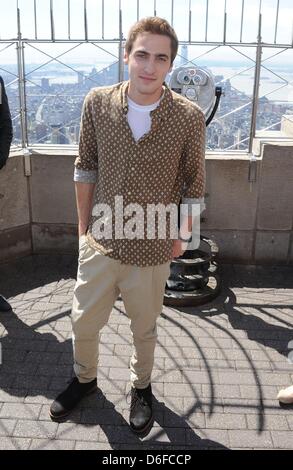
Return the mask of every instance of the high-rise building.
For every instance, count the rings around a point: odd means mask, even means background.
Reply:
[[[183,44],[181,47],[180,52],[180,66],[182,66],[186,64],[187,61],[188,63],[188,48],[187,44]]]
[[[48,92],[50,88],[49,79],[47,78],[43,78],[41,79],[41,83],[42,91],[44,92]]]
[[[79,72],[77,73],[78,77],[78,83],[79,85],[83,85],[84,81],[84,72]]]
[[[52,133],[51,134],[51,143],[54,144],[68,144],[69,142],[68,136],[67,133],[67,129],[60,124],[51,124]]]

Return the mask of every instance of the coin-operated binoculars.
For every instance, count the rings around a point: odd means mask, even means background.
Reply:
[[[185,97],[192,102],[197,104],[202,110],[206,117],[206,126],[208,126],[212,120],[217,110],[222,92],[222,88],[215,85],[213,76],[207,68],[191,67],[178,67],[172,73],[169,85],[171,89]]]
[[[219,294],[221,287],[221,279],[218,272],[218,264],[216,259],[218,254],[218,248],[215,242],[200,234],[200,244],[198,249],[189,249],[180,257],[172,260],[170,267],[171,269],[170,276],[166,284],[164,299],[164,304],[172,306],[190,306],[203,304],[213,299]],[[172,73],[170,80],[169,87],[174,91],[184,96],[190,101],[198,105],[204,113],[206,118],[206,127],[210,124],[217,110],[222,92],[222,88],[215,85],[213,76],[207,68],[202,68],[194,66],[190,67],[178,67]],[[179,223],[180,225],[180,211],[178,211]]]

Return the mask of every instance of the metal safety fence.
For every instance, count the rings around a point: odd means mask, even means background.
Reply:
[[[128,72],[123,61],[125,40],[129,26],[141,17],[155,15],[165,17],[174,26],[180,41],[180,47],[174,66],[194,65],[208,67],[214,75],[216,85],[223,87],[224,95],[214,119],[207,130],[207,150],[215,151],[251,152],[253,139],[258,132],[280,131],[282,119],[293,112],[292,20],[293,6],[286,0],[157,0],[146,2],[135,0],[15,0],[4,9],[0,19],[0,72],[6,84],[14,127],[14,145],[26,148],[35,145],[78,145],[80,114],[84,97],[91,87],[111,84],[128,78]]]

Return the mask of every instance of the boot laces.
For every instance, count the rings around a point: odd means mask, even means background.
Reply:
[[[138,401],[143,405],[145,406],[149,406],[148,400],[147,399],[144,393],[141,393],[140,389],[133,388],[135,389],[130,389],[130,391],[128,392],[126,400],[129,405],[129,397],[131,394],[131,401],[130,408],[132,411],[135,407]]]

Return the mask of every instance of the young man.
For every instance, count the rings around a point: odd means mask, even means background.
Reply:
[[[8,101],[5,89],[4,82],[0,75],[0,170],[4,167],[8,158],[13,135],[12,126],[12,122],[9,108]],[[11,307],[4,297],[0,295],[0,312],[6,312],[11,310]]]
[[[74,291],[72,315],[75,378],[66,390],[57,397],[50,410],[51,418],[56,419],[66,416],[84,396],[97,388],[98,341],[100,330],[106,324],[115,301],[120,292],[130,321],[134,349],[130,364],[131,374],[131,392],[130,425],[134,432],[143,433],[150,429],[152,422],[152,402],[151,379],[157,335],[156,321],[161,312],[166,281],[170,274],[170,263],[173,258],[182,255],[186,247],[186,230],[180,233],[181,238],[161,237],[158,219],[149,220],[147,216],[149,207],[156,204],[166,208],[173,204],[177,208],[181,198],[196,200],[203,198],[205,183],[205,118],[201,110],[186,99],[171,91],[164,82],[177,54],[178,40],[173,28],[163,19],[157,17],[140,20],[130,30],[125,48],[125,62],[128,66],[130,80],[110,87],[95,88],[89,92],[84,103],[80,138],[79,155],[75,162],[75,175],[77,204],[79,221],[79,263],[77,280]],[[137,216],[134,223],[130,216],[134,211]],[[133,227],[140,233],[133,236]],[[152,230],[155,236],[147,236]],[[171,223],[167,216],[168,229]]]

